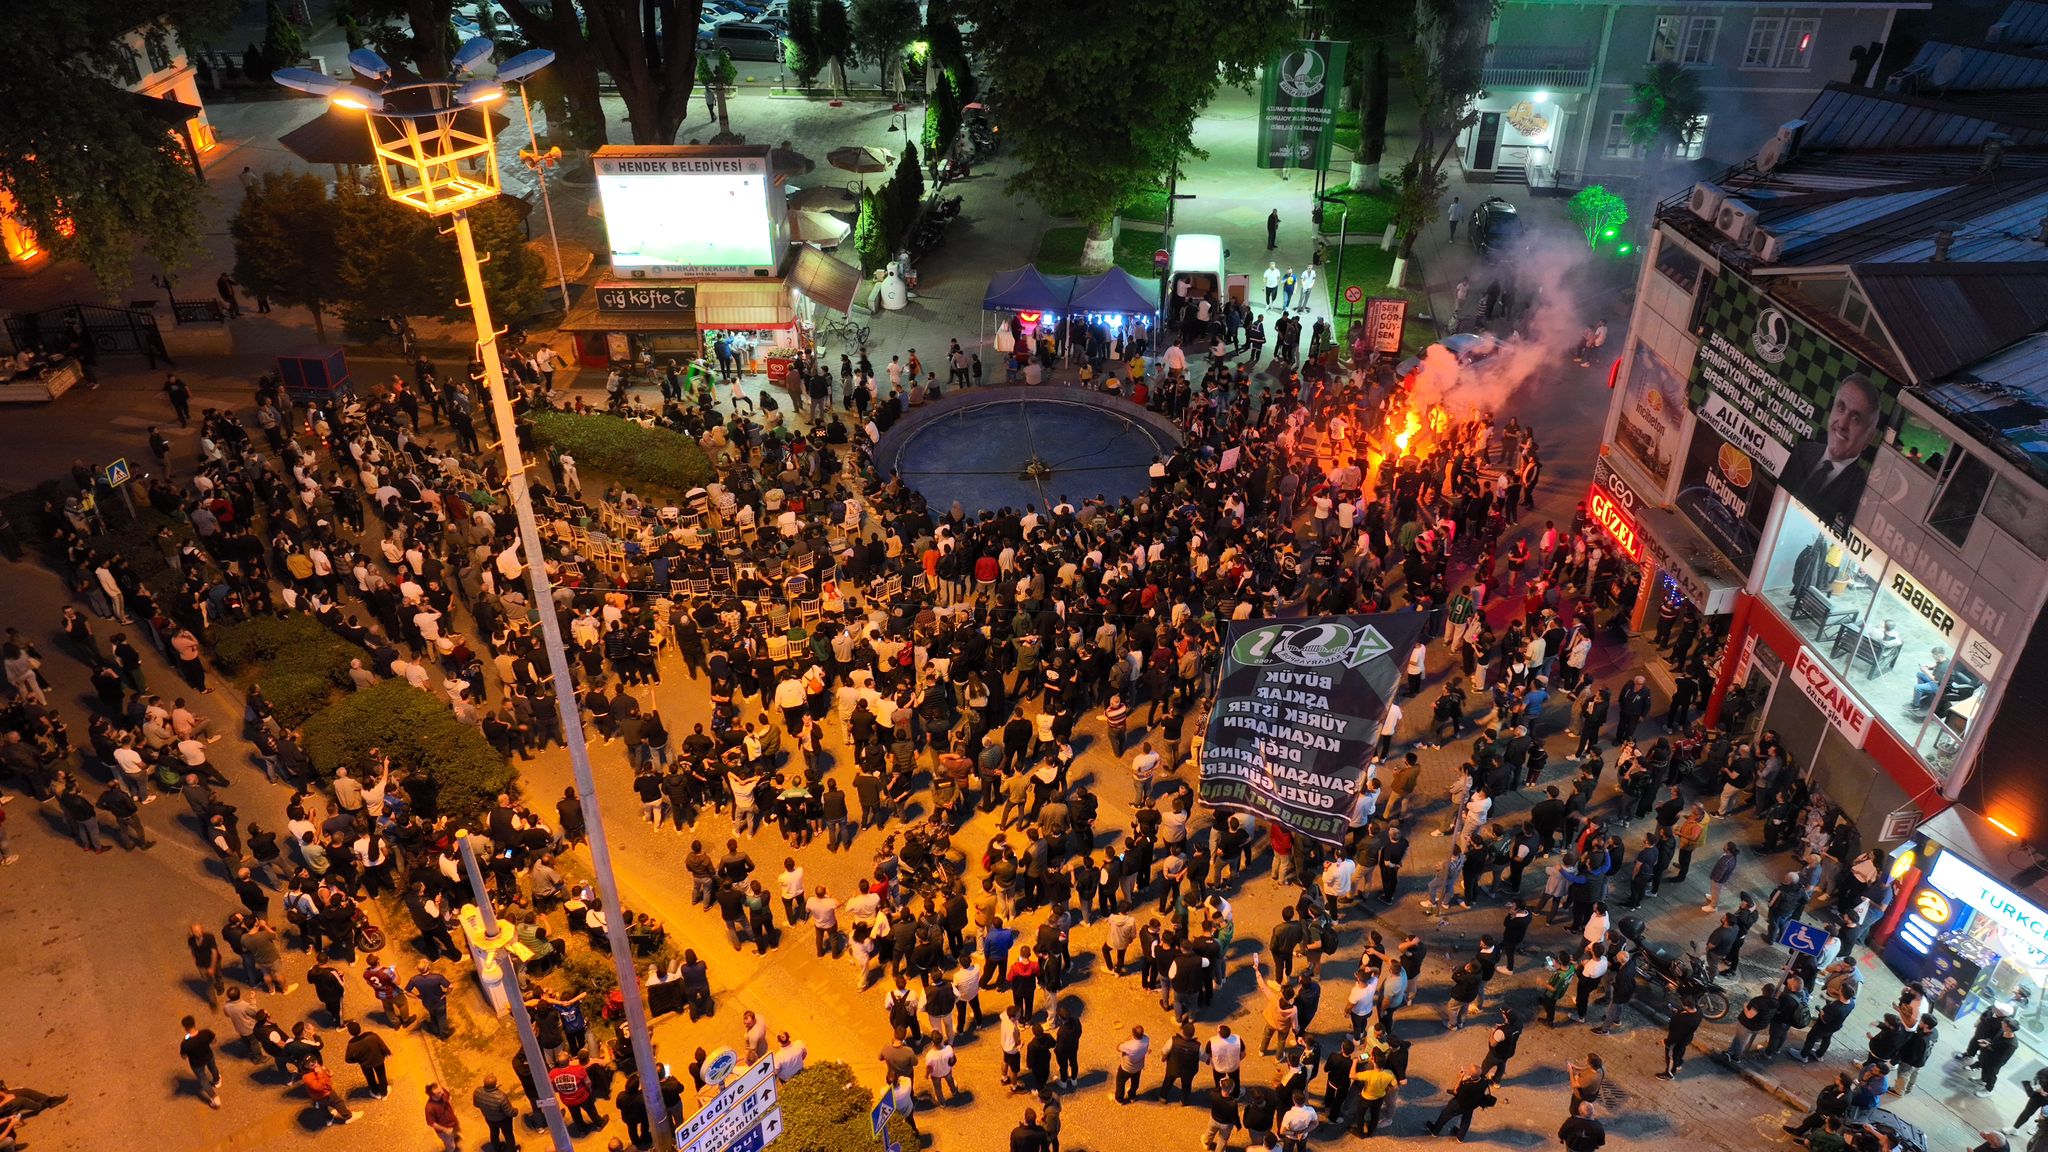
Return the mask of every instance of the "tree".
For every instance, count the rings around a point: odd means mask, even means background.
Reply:
[[[527,45],[552,50],[557,55],[553,64],[528,80],[532,96],[547,109],[549,132],[556,142],[593,149],[609,142],[601,99],[597,54],[585,34],[582,21],[575,3],[533,0],[500,0]],[[557,132],[557,121],[561,119],[567,131]]]
[[[858,65],[859,60],[844,0],[817,0],[816,13],[816,49],[819,55],[831,68],[834,90],[843,95],[848,91],[846,69]]]
[[[245,193],[242,206],[229,225],[235,252],[234,276],[245,288],[286,305],[305,307],[312,313],[318,341],[325,342],[324,312],[341,298],[340,254],[336,246],[337,213],[322,179],[306,173],[270,173]]]
[[[913,145],[906,145],[903,155],[899,159],[895,172],[884,191],[887,208],[886,218],[892,226],[891,241],[916,218],[924,190],[923,177],[919,166],[917,148]]]
[[[1442,172],[1464,129],[1477,122],[1476,100],[1483,90],[1482,78],[1488,35],[1500,0],[1419,0],[1415,44],[1403,65],[1420,111],[1416,150],[1403,169],[1403,186],[1396,203],[1395,221],[1405,235],[1399,255],[1402,261],[1409,259],[1423,227],[1434,217],[1447,181]]]
[[[784,39],[785,46],[784,63],[796,80],[799,87],[809,89],[826,62],[818,50],[816,8],[812,0],[791,0],[788,9],[788,32]]]
[[[977,43],[988,87],[1000,104],[1006,145],[1023,165],[1008,187],[1032,195],[1051,215],[1076,217],[1090,229],[1082,263],[1093,270],[1109,264],[1116,212],[1139,190],[1158,188],[1183,158],[1203,156],[1192,144],[1193,121],[1223,83],[1249,87],[1268,58],[1291,39],[1297,18],[1289,0],[1252,0],[1225,6],[1202,0],[1155,0],[1111,4],[1066,0],[1048,6],[1036,0],[968,0],[962,12],[977,28],[1003,31]]]
[[[297,30],[276,0],[272,0],[268,5],[263,53],[267,67],[272,71],[295,65],[305,55],[303,42]]]
[[[1414,41],[1415,6],[1411,3],[1374,4],[1337,4],[1328,9],[1332,21],[1331,37],[1352,44],[1347,59],[1350,107],[1360,113],[1360,127],[1350,180],[1353,187],[1372,191],[1380,186],[1380,167],[1384,158],[1393,63]]]
[[[1641,80],[1632,87],[1633,106],[1624,118],[1624,130],[1633,146],[1652,155],[1660,162],[1693,143],[1704,126],[1704,103],[1698,75],[1671,60],[1648,65]]]
[[[131,63],[134,51],[120,39],[129,30],[160,21],[190,44],[223,31],[235,7],[220,0],[11,0],[8,10],[12,57],[0,74],[0,198],[12,200],[10,212],[53,256],[80,260],[110,292],[128,282],[138,248],[166,267],[175,266],[199,239],[202,190],[187,145],[131,94],[109,81]]]
[[[727,100],[737,77],[737,70],[728,51],[721,49],[713,56],[699,56],[697,60],[698,80],[715,99],[719,131],[713,139],[713,143],[731,143],[739,140],[731,133]]]
[[[852,235],[856,251],[860,258],[863,275],[869,274],[887,265],[890,248],[890,229],[883,200],[873,189],[861,192],[860,204]]]
[[[467,294],[455,241],[440,234],[443,222],[387,199],[379,189],[343,180],[333,198],[340,285],[339,309],[350,332],[372,332],[389,313],[455,318],[464,311],[454,302]],[[525,243],[523,225],[516,211],[501,198],[472,208],[469,214],[476,247],[490,256],[482,271],[494,318],[503,323],[538,312],[543,296],[544,265]]]
[[[448,61],[456,45],[452,22],[455,0],[349,0],[350,16],[370,20],[369,35],[375,49],[393,64],[410,64],[421,76],[439,78],[448,75]]]
[[[917,36],[922,25],[922,17],[916,0],[853,0],[851,15],[853,42],[864,57],[874,60],[883,69],[883,80],[891,93],[901,96],[905,87],[903,51]]]
[[[1599,185],[1592,185],[1583,189],[1572,198],[1568,206],[1571,219],[1582,230],[1589,247],[1596,247],[1604,234],[1619,229],[1629,219],[1629,212],[1624,198]]]
[[[587,35],[605,72],[613,79],[627,107],[627,116],[635,144],[672,144],[686,118],[694,80],[697,29],[703,6],[702,0],[583,0]]]
[[[937,83],[928,96],[921,139],[927,164],[936,178],[939,166],[949,153],[962,125],[963,105],[952,69],[940,71]]]

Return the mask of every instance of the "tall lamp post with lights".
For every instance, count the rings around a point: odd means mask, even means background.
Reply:
[[[554,53],[538,49],[517,55],[500,65],[494,78],[467,78],[495,50],[490,40],[478,38],[465,43],[451,59],[455,77],[438,80],[393,80],[393,69],[373,51],[363,48],[349,54],[350,65],[359,75],[380,85],[375,90],[305,69],[285,69],[272,74],[279,85],[326,98],[337,106],[365,111],[383,187],[388,198],[433,216],[446,218],[458,244],[478,352],[482,360],[525,563],[586,829],[596,884],[604,905],[606,932],[621,992],[656,1148],[672,1147],[673,1134],[662,1098],[645,1007],[623,916],[585,737],[528,486],[513,413],[467,211],[501,193],[488,106],[505,98],[504,83],[517,83],[553,62]]]

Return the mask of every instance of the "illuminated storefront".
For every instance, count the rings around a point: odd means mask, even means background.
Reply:
[[[1951,809],[1929,821],[1895,859],[1890,873],[1900,881],[1894,925],[1881,955],[1904,978],[1923,981],[1935,1009],[1951,1020],[1971,1020],[1992,1002],[2012,1007],[2024,1037],[2039,1045],[2042,1025],[2043,987],[2048,977],[2048,898],[2037,889],[2040,867],[2001,877],[1994,861],[2010,854],[2011,840],[1983,818],[1962,809]]]

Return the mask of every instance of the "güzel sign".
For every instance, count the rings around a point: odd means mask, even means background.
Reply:
[[[1814,654],[1810,647],[1802,645],[1795,660],[1793,672],[1795,680],[1801,690],[1839,732],[1857,749],[1863,748],[1872,723],[1872,716],[1857,698],[1830,671]]]

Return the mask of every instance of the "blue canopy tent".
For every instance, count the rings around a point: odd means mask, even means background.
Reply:
[[[1079,313],[1093,312],[1131,314],[1156,312],[1159,301],[1159,281],[1138,278],[1120,267],[1113,267],[1101,274],[1080,279],[1075,285],[1068,307],[1069,311]]]
[[[987,312],[1044,313],[1064,316],[1077,279],[1073,276],[1047,276],[1030,264],[1022,267],[998,273],[992,276],[984,296],[984,324]]]

